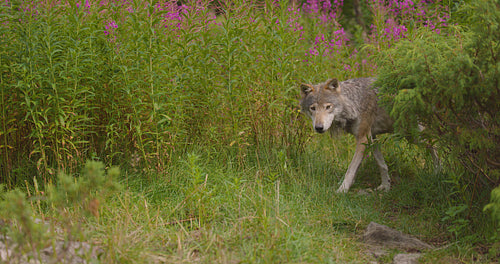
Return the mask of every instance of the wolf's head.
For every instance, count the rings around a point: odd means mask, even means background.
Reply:
[[[315,85],[305,84],[301,84],[301,98],[300,102],[302,111],[312,119],[314,130],[319,133],[324,133],[330,128],[334,120],[339,117],[343,110],[344,105],[340,87],[337,79],[329,79],[327,82]]]

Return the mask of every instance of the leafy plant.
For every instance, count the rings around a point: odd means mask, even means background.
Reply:
[[[459,237],[459,235],[463,234],[464,231],[466,227],[470,224],[468,220],[464,218],[463,217],[463,213],[468,209],[467,205],[463,204],[462,205],[454,206],[451,207],[445,212],[446,216],[442,218],[442,221],[450,221],[453,223],[448,227],[448,231],[452,233],[455,237],[457,240]]]
[[[498,188],[493,189],[491,193],[491,196],[490,203],[485,206],[483,210],[491,213],[491,216],[493,220],[500,224],[500,187],[496,187]]]
[[[16,189],[6,192],[3,190],[3,186],[0,186],[0,209],[2,213],[0,220],[9,222],[12,226],[9,228],[2,227],[1,232],[7,246],[11,246],[5,236],[6,235],[10,236],[15,247],[15,250],[12,256],[7,256],[13,259],[20,259],[24,253],[30,253],[39,259],[42,247],[47,239],[47,227],[42,223],[34,221],[32,211],[24,193],[18,189]]]
[[[199,227],[200,227],[210,220],[210,215],[211,201],[214,191],[213,187],[207,185],[209,175],[203,171],[203,169],[200,165],[200,156],[191,153],[187,155],[187,159],[189,183],[184,191],[185,195],[185,207],[187,210],[187,217],[190,222],[198,222]]]
[[[497,257],[500,253],[500,187],[496,187],[496,188],[492,190],[491,194],[490,203],[486,205],[483,209],[483,211],[490,213],[492,219],[495,223],[497,232],[492,235],[490,239],[494,242],[493,246],[488,250],[493,257]]]

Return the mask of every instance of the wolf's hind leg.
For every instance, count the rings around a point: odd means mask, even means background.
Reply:
[[[437,151],[435,147],[431,145],[430,145],[426,147],[429,149],[434,165],[434,172],[437,173],[441,171],[441,161],[438,155]]]
[[[388,172],[388,168],[378,146],[374,146],[373,153],[375,159],[379,167],[381,176],[381,185],[376,189],[379,190],[388,191],[390,188],[390,178]]]

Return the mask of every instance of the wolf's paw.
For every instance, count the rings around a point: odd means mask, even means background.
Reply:
[[[341,187],[337,189],[336,193],[347,193],[348,192],[348,188],[346,188],[343,186],[341,186]]]
[[[386,192],[390,190],[390,184],[382,184],[375,189],[379,191],[382,190],[380,191],[384,191]]]

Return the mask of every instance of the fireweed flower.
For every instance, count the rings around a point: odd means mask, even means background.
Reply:
[[[405,38],[406,36],[407,29],[404,25],[400,25],[393,19],[391,18],[386,21],[386,26],[384,29],[384,34],[387,39],[393,40],[397,40],[401,38]]]
[[[347,45],[348,38],[345,35],[344,29],[342,27],[340,30],[334,31],[331,39],[327,41],[324,41],[323,46],[324,44],[325,50],[323,56],[329,56],[334,54],[335,53],[339,54],[343,46]]]
[[[163,11],[164,13],[162,22],[164,27],[175,31],[176,30],[180,30],[181,28],[183,19],[182,14],[186,12],[183,5],[177,5],[177,3],[173,1],[167,1],[169,2],[161,3],[162,2],[157,3],[155,7],[156,11]]]
[[[336,21],[343,5],[343,0],[336,0],[332,1],[328,0],[307,0],[303,5],[303,10],[305,13],[313,15],[313,17],[318,17],[323,25],[332,22],[337,23]]]
[[[106,36],[110,35],[114,35],[112,34],[114,33],[116,28],[118,28],[118,26],[115,21],[111,20],[109,21],[105,24],[105,28],[106,30],[104,32]]]
[[[308,49],[306,53],[308,57],[321,55],[325,57],[332,57],[340,53],[343,47],[349,46],[348,43],[349,39],[347,37],[345,32],[343,28],[341,28],[333,32],[332,37],[328,38],[323,34],[318,34],[315,38],[314,46]],[[320,54],[320,50],[322,51]]]
[[[85,0],[84,6],[84,10],[88,12],[90,10],[91,4],[89,1],[90,0]],[[79,8],[80,8],[80,3],[76,3],[76,7]]]
[[[304,11],[307,13],[319,13],[320,11],[318,0],[307,0],[305,4],[304,5]]]
[[[288,18],[287,23],[291,30],[292,30],[295,32],[299,31],[300,33],[300,37],[302,37],[303,33],[303,27],[299,22],[299,21],[301,17],[300,12],[300,8],[294,9],[291,7],[289,7],[287,11],[288,11]]]
[[[311,56],[317,56],[319,55],[319,51],[317,50],[317,46],[314,46],[310,48],[309,49],[306,53],[306,55],[305,53],[306,57]]]
[[[204,26],[208,26],[216,23],[216,18],[215,14],[208,14],[206,11],[208,7],[207,3],[201,0],[195,2],[190,5],[184,5],[186,4],[179,5],[177,1],[173,1],[159,2],[155,5],[155,12],[162,12],[162,26],[168,30],[174,32],[179,32],[183,27],[186,22],[184,17],[189,14],[194,16],[199,23]]]
[[[118,49],[118,47],[117,38],[115,32],[115,31],[118,27],[118,26],[115,21],[112,20],[108,20],[104,26],[105,28],[104,33],[107,37],[108,35],[108,41],[112,43],[116,43]]]
[[[408,29],[405,25],[412,25],[423,26],[428,28],[439,34],[441,29],[447,26],[446,22],[448,17],[446,13],[445,7],[439,6],[434,10],[429,11],[429,3],[438,2],[431,0],[385,0],[370,0],[368,2],[373,13],[378,14],[386,19],[376,25],[370,25],[370,33],[369,38],[372,43],[387,42],[390,47],[392,42],[397,41],[402,38],[406,38],[407,36]]]

